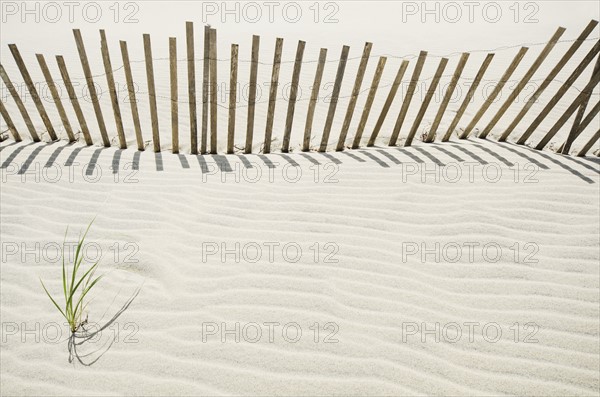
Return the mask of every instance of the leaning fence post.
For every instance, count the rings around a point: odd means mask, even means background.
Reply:
[[[305,41],[299,41],[296,54],[293,72],[291,88],[284,133],[282,148],[282,152],[287,153],[289,150],[290,139],[291,135],[297,95],[299,81],[305,44]]]
[[[577,155],[579,157],[584,157],[587,153],[594,145],[600,138],[600,128],[590,139],[580,150]]]
[[[236,116],[237,87],[238,63],[238,58],[239,46],[236,44],[232,44],[231,47],[230,82],[229,107],[228,124],[227,154],[234,154],[234,147]]]
[[[487,55],[479,69],[476,76],[467,93],[461,105],[449,127],[442,139],[442,142],[448,142],[451,136],[462,117],[465,112],[475,93],[482,79],[495,54],[491,53]]]
[[[409,65],[409,61],[403,60],[399,68],[391,87],[381,112],[379,117],[369,139],[367,146],[370,147],[374,146],[376,140],[389,111],[400,85],[403,77]]]
[[[75,137],[72,128],[63,105],[55,83],[50,72],[44,57],[42,54],[35,54],[45,79],[62,122],[70,142],[75,142]]]
[[[217,30],[210,28],[210,50],[209,52],[210,62],[210,125],[211,123],[210,139],[211,154],[217,154],[217,105],[218,107],[217,97]]]
[[[358,98],[364,77],[372,47],[372,43],[366,42],[364,47],[362,56],[357,73],[354,85],[346,113],[336,147],[336,151],[343,151],[347,136]]]
[[[327,49],[321,47],[319,56],[318,63],[312,88],[310,100],[305,124],[305,128],[303,140],[302,151],[309,151],[310,147],[310,142],[315,109],[318,98],[325,64],[327,53]]]
[[[109,52],[106,36],[104,30],[100,30],[101,42],[101,52],[109,90],[109,94],[111,99],[112,105],[119,141],[119,145],[121,149],[126,149],[127,145],[124,130],[117,93],[115,83]]]
[[[391,136],[388,145],[391,146],[395,146],[397,142],[400,131],[405,119],[407,114],[422,70],[427,56],[427,51],[421,51],[418,58],[417,63],[414,70],[399,114]]]
[[[494,127],[512,104],[547,57],[565,31],[565,28],[560,27],[555,33],[538,56],[532,65],[517,85],[511,92],[506,100],[492,119],[479,135],[479,138],[486,138]]]
[[[355,136],[353,140],[352,149],[356,149],[359,148],[363,132],[365,127],[368,120],[369,115],[383,72],[387,59],[386,57],[380,57],[378,63],[369,91],[369,92]]]
[[[24,62],[16,45],[14,44],[9,44],[9,48],[19,69],[36,107],[49,134],[52,140],[54,141],[58,139],[42,102]]]
[[[197,129],[197,119],[196,96],[195,62],[194,37],[194,31],[193,22],[188,21],[186,24],[186,36],[187,58],[188,86],[188,95],[190,124],[190,151],[193,155],[198,154]]]
[[[169,37],[170,77],[171,99],[171,112],[172,146],[172,152],[177,154],[179,151],[179,141],[178,118],[178,89],[177,66],[177,54],[176,37]]]
[[[433,79],[427,92],[424,100],[420,108],[416,118],[410,131],[404,143],[404,146],[407,147],[411,146],[412,142],[417,131],[429,105],[441,78],[446,66],[448,62],[448,58],[442,58],[436,71]]]
[[[247,128],[245,148],[245,154],[252,153],[255,107],[256,102],[257,76],[259,53],[260,36],[254,35],[252,39],[251,68],[250,73],[249,92],[248,105]]]
[[[441,104],[436,115],[433,123],[431,127],[425,140],[426,143],[434,142],[436,135],[436,133],[451,98],[454,92],[468,59],[470,55],[469,53],[463,53],[460,58],[458,64],[454,73],[451,81],[446,91]]]
[[[76,115],[81,128],[82,133],[85,141],[88,146],[92,145],[93,143],[87,124],[77,97],[76,92],[74,88],[67,70],[66,65],[62,56],[57,55],[56,58],[60,73]]]
[[[525,105],[514,119],[509,126],[503,133],[499,139],[500,142],[504,142],[509,136],[548,86],[553,82],[558,74],[588,37],[594,30],[598,23],[597,21],[592,20],[563,56],[557,64],[548,75],[534,93],[528,100]]]
[[[600,40],[598,40],[595,45],[562,85],[556,93],[550,100],[527,129],[517,141],[517,144],[521,145],[525,143],[556,105],[568,90],[577,79],[584,71],[600,51]]]
[[[145,151],[145,145],[143,139],[137,103],[135,88],[130,63],[127,45],[126,41],[120,41],[120,46],[127,86],[128,92],[128,100],[130,105],[136,137],[137,145],[139,151]]]
[[[339,62],[332,94],[329,108],[319,150],[319,152],[325,152],[327,149],[330,133],[332,128],[333,122],[341,88],[343,77],[347,62],[349,50],[349,46],[343,45],[342,51]]]
[[[37,133],[30,117],[19,95],[6,72],[3,66],[0,63],[0,76],[8,89],[20,112],[24,120],[30,134],[34,142],[39,142],[40,139]]]
[[[508,81],[529,49],[526,47],[521,47],[519,51],[503,75],[498,83],[497,83],[489,97],[485,99],[484,103],[459,138],[464,139],[468,138],[470,134],[480,120],[501,92],[503,87]]]
[[[277,38],[276,41],[271,80],[270,87],[268,108],[263,153],[270,153],[275,108],[276,104],[278,84],[281,60],[283,42],[283,38]]]
[[[597,102],[595,106],[590,111],[586,117],[578,123],[574,123],[571,133],[565,142],[559,147],[558,153],[569,154],[571,147],[574,142],[581,134],[593,120],[596,120],[596,116],[600,113],[600,102]],[[579,109],[580,113],[583,106],[583,103]],[[579,117],[579,114],[576,116]],[[576,124],[577,128],[575,129]],[[573,134],[573,136],[570,135]]]
[[[200,154],[207,154],[208,130],[209,117],[210,113],[209,108],[210,72],[210,26],[206,25],[204,27],[203,67],[202,94],[202,117]]]
[[[3,102],[0,99],[0,113],[4,119],[13,137],[16,142],[21,142],[22,140],[10,116],[5,107]]]
[[[144,34],[143,36],[145,59],[149,100],[151,119],[153,138],[154,152],[161,152],[160,142],[158,118],[156,95],[154,77],[152,54],[150,36],[149,34]]]
[[[80,59],[84,73],[91,100],[93,105],[96,117],[99,127],[104,146],[106,147],[110,147],[110,142],[105,123],[103,118],[102,111],[93,78],[82,37],[79,29],[73,29],[73,32]]]

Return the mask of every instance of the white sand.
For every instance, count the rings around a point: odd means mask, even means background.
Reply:
[[[290,155],[205,156],[171,155],[167,36],[177,36],[180,62],[180,138],[182,153],[189,153],[184,20],[196,21],[196,57],[201,58],[201,7],[193,2],[141,2],[137,24],[113,24],[109,15],[99,23],[22,23],[14,18],[2,25],[1,61],[16,84],[22,82],[6,44],[17,43],[36,83],[43,80],[33,54],[43,52],[57,81],[59,74],[52,55],[64,54],[72,77],[83,87],[83,75],[70,28],[81,28],[97,84],[101,87],[104,116],[113,143],[117,138],[101,62],[97,29],[106,28],[117,83],[124,88],[118,39],[128,40],[139,97],[144,139],[151,137],[141,33],[152,33],[163,154],[136,152],[129,103],[120,100],[130,150],[52,143],[31,144],[16,107],[2,84],[2,97],[25,141],[0,143],[2,259],[0,277],[1,348],[0,353],[0,394],[9,395],[597,395],[600,390],[599,164],[597,157],[577,158],[480,140],[424,145],[417,136],[414,149],[386,148],[406,87],[398,93],[375,148],[326,154],[298,153],[316,63],[304,64]],[[451,102],[439,130],[444,133],[488,50],[497,55],[458,128],[465,128],[522,43],[532,47],[501,96],[477,126],[483,129],[559,25],[568,28],[562,39],[490,136],[498,137],[589,21],[600,17],[594,2],[538,2],[537,23],[529,24],[512,22],[508,3],[501,23],[420,21],[418,16],[399,24],[401,2],[339,2],[338,24],[312,23],[310,13],[298,23],[208,20],[219,31],[219,80],[228,83],[230,42],[240,43],[240,84],[248,81],[251,34],[262,35],[259,82],[269,81],[275,37],[284,37],[284,61],[293,59],[298,39],[307,40],[305,61],[316,61],[320,46],[329,48],[322,95],[330,95],[342,43],[352,47],[330,142],[337,141],[364,41],[373,41],[374,48],[348,138],[352,140],[379,54],[389,58],[364,136],[371,132],[402,58],[412,59],[404,81],[409,81],[419,49],[431,51],[422,76],[430,82],[441,55],[451,58],[440,87],[447,86],[462,51],[472,51],[460,96]],[[140,286],[140,293],[100,340],[80,347],[83,362],[100,359],[90,367],[68,363],[67,329],[38,282],[41,277],[53,293],[60,293],[60,266],[55,251],[68,225],[70,241],[96,217],[88,242],[90,260],[99,247],[103,255],[100,272],[106,275],[94,292],[88,313],[90,322],[106,323]],[[599,37],[597,28],[516,129],[515,138],[527,127]],[[591,65],[532,137],[535,142],[555,123],[591,76]],[[261,145],[266,119],[268,88],[265,84],[256,110],[255,149]],[[322,96],[315,115],[313,146],[319,143],[329,105]],[[419,86],[401,134],[402,141],[413,122],[427,86]],[[239,100],[236,146],[243,145],[246,121],[245,99]],[[274,137],[281,140],[288,102],[278,100]],[[431,103],[418,135],[428,130],[443,96],[441,90]],[[91,103],[84,102],[84,111],[97,146],[101,141]],[[219,108],[219,150],[224,150],[227,111]],[[281,70],[279,98],[291,78],[293,63],[284,63]],[[600,125],[596,119],[572,148],[576,152]],[[45,104],[60,137],[65,138],[54,104]],[[37,128],[44,129],[29,96],[24,100]],[[238,261],[231,252],[222,260],[222,248],[234,251],[237,243],[246,248]],[[572,123],[567,123],[551,143],[562,144]],[[72,125],[78,125],[70,103],[63,97]],[[233,330],[239,322],[239,344],[232,333],[221,336],[222,329]],[[293,343],[295,325],[303,331],[298,341]],[[261,247],[262,257],[254,262],[255,246]],[[199,58],[195,68],[200,82],[202,63]],[[269,340],[269,323],[279,323]],[[263,334],[254,344],[256,326]],[[296,262],[294,246],[303,251]],[[268,244],[276,244],[271,259]],[[590,107],[599,99],[595,90]],[[217,254],[204,255],[216,246]]]

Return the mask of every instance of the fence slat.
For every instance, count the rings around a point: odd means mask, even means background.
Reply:
[[[204,27],[203,67],[202,94],[202,115],[201,124],[202,122],[201,131],[201,147],[200,151],[202,155],[207,153],[208,135],[208,128],[210,112],[209,110],[210,70],[210,26],[206,25]]]
[[[139,151],[145,151],[145,145],[143,139],[136,96],[136,90],[133,79],[130,63],[127,45],[126,41],[120,41],[120,46],[126,80],[128,95],[128,101],[130,105],[133,121],[136,137],[137,146]]]
[[[544,120],[568,90],[584,71],[600,51],[600,39],[594,47],[590,50],[586,56],[571,74],[548,103],[518,140],[516,143],[520,145],[525,143]]]
[[[370,147],[374,146],[377,137],[385,120],[402,81],[402,79],[409,65],[409,61],[403,60],[399,68],[393,83],[391,87],[381,112],[373,131],[368,142],[367,146]]]
[[[536,146],[535,149],[540,150],[544,148],[560,129],[568,120],[577,109],[583,103],[593,90],[600,80],[600,71],[597,71],[586,86],[568,108],[555,124],[548,132],[540,141]]]
[[[500,120],[519,95],[547,57],[565,31],[566,29],[560,26],[540,53],[532,65],[517,85],[511,92],[506,100],[488,124],[478,136],[480,138],[485,139]]]
[[[451,136],[459,122],[464,114],[474,95],[482,79],[490,64],[493,59],[495,54],[489,53],[484,60],[482,64],[461,105],[449,127],[441,141],[445,142],[449,141]]]
[[[360,143],[370,112],[373,103],[385,66],[387,59],[386,57],[380,57],[378,62],[372,82],[370,87],[368,96],[365,104],[358,127],[353,140],[352,149],[356,149],[360,147]]]
[[[47,114],[44,106],[41,100],[25,64],[16,45],[14,44],[9,44],[9,48],[18,67],[34,103],[50,136],[53,141],[58,140],[54,129]]]
[[[87,146],[93,145],[93,141],[86,121],[77,97],[77,95],[72,83],[63,57],[57,54],[56,58],[59,70],[61,74],[62,79],[64,83],[72,105],[74,109],[77,118],[85,141]]]
[[[545,90],[555,79],[555,78],[579,48],[585,41],[588,36],[593,32],[599,21],[592,20],[586,27],[579,37],[576,39],[567,51],[533,94],[528,100],[525,105],[514,119],[509,126],[503,133],[499,139],[500,142],[504,142],[510,135],[537,100]]]
[[[152,53],[150,35],[148,34],[143,34],[143,38],[145,59],[148,91],[149,102],[151,118],[154,152],[161,152],[158,118],[156,95],[154,76]]]
[[[190,118],[190,153],[194,155],[198,154],[198,134],[197,121],[196,88],[195,65],[194,29],[193,22],[187,21],[186,24],[186,35],[187,69],[188,91],[189,116]]]
[[[442,58],[435,73],[434,77],[431,83],[411,129],[404,143],[404,146],[407,147],[411,146],[415,135],[418,130],[420,125],[438,85],[446,66],[448,62],[448,58]]]
[[[563,154],[567,154],[570,150],[572,144],[579,134],[584,131],[587,125],[583,125],[582,122],[592,93],[591,90],[583,100],[579,108],[571,129],[564,144],[560,148],[558,152]],[[593,70],[593,75],[600,71],[600,56],[598,56],[596,63]],[[594,110],[592,108],[592,113]]]
[[[46,62],[44,56],[41,54],[35,54],[43,74],[60,117],[68,137],[69,142],[75,142],[75,137],[72,128],[56,86]]]
[[[217,154],[217,126],[218,109],[217,74],[217,30],[211,28],[209,34],[209,52],[210,64],[209,68],[210,80],[210,123],[211,127],[210,134],[210,154]]]
[[[459,139],[467,139],[474,128],[501,92],[503,88],[519,65],[528,50],[528,47],[521,47],[511,63],[499,81],[494,88],[491,94],[485,100],[481,107],[461,135]]]
[[[587,153],[600,139],[600,128],[590,139],[580,150],[577,155],[579,157],[584,157]]]
[[[6,72],[3,66],[0,63],[0,76],[8,89],[20,112],[24,120],[30,134],[34,142],[39,142],[40,139],[37,133],[30,117],[19,95]]]
[[[270,87],[268,108],[265,132],[264,147],[263,153],[270,153],[271,147],[271,143],[275,109],[276,103],[278,84],[281,61],[281,58],[283,42],[283,38],[277,38],[276,41]]]
[[[172,152],[177,154],[179,151],[178,107],[178,88],[177,65],[177,54],[176,37],[170,37],[169,42],[170,75],[171,101],[171,112],[172,146]]]
[[[390,146],[395,146],[397,142],[400,132],[401,128],[403,124],[407,114],[422,70],[427,56],[427,51],[421,51],[418,58],[417,63],[413,72],[403,103],[388,144]]]
[[[289,147],[295,109],[297,97],[298,87],[305,45],[305,41],[299,41],[298,43],[294,66],[289,100],[282,147],[282,152],[286,153],[289,152]]]
[[[460,58],[457,66],[452,78],[446,91],[441,104],[435,117],[432,125],[425,140],[426,143],[434,142],[436,135],[438,129],[444,114],[446,110],[450,100],[453,94],[467,62],[470,55],[469,53],[463,53]]]
[[[232,44],[231,47],[230,81],[229,107],[228,124],[227,154],[234,154],[234,148],[236,116],[236,112],[237,90],[238,62],[239,46],[236,44]]]
[[[0,113],[4,119],[13,137],[16,142],[21,142],[22,140],[8,112],[5,107],[3,102],[0,99]]]
[[[119,140],[120,149],[127,149],[125,134],[120,109],[115,83],[106,36],[105,31],[100,29],[101,43],[101,51],[109,92]]]
[[[596,119],[596,117],[600,111],[600,102],[597,102],[596,104],[585,118],[578,123],[573,125],[573,129],[571,130],[572,138],[570,134],[568,139],[559,147],[558,153],[569,154],[572,145],[575,141],[587,127],[590,123]],[[583,108],[583,104],[579,109],[580,113]],[[575,128],[575,125],[578,125],[577,129],[573,132]],[[577,116],[579,119],[579,114]]]
[[[245,147],[245,154],[253,153],[252,151],[255,109],[257,84],[257,77],[259,54],[260,37],[253,34],[252,43],[251,64],[249,90],[247,124],[246,140]]]
[[[327,149],[329,138],[332,127],[340,92],[349,52],[349,46],[343,46],[339,62],[329,108],[325,125],[319,150],[319,152],[325,152]]]
[[[327,49],[321,47],[319,55],[318,63],[312,88],[311,95],[306,118],[302,149],[305,152],[310,150],[310,142],[315,109],[318,99],[323,73],[327,55]]]
[[[362,56],[357,73],[357,74],[347,110],[342,126],[336,147],[336,151],[341,151],[344,149],[345,143],[355,109],[358,98],[366,70],[372,48],[372,43],[366,42],[364,47]]]
[[[100,131],[103,143],[105,147],[110,147],[110,143],[100,104],[95,85],[93,81],[93,77],[87,56],[81,33],[79,29],[73,29],[73,32],[86,81],[93,107]]]

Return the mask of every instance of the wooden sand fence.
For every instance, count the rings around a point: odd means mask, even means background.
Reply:
[[[600,81],[600,39],[585,56],[535,119],[516,140],[517,145],[529,144],[541,151],[576,112],[575,118],[567,138],[558,148],[557,153],[568,155],[577,139],[600,112],[600,102],[586,113],[593,91]],[[324,152],[330,148],[340,151],[374,145],[409,66],[409,60],[402,61],[372,131],[368,137],[365,130],[386,63],[386,57],[380,57],[369,87],[363,109],[356,109],[372,47],[372,43],[365,43],[352,91],[337,140],[332,142],[331,135],[350,48],[344,45],[339,59],[332,93],[318,151]],[[218,140],[225,138],[218,133],[217,70],[217,30],[204,26],[200,129],[198,125],[198,94],[196,90],[196,47],[193,22],[186,22],[187,79],[191,154],[216,154]],[[477,137],[485,139],[510,108],[565,32],[563,27],[557,29],[525,74],[521,78],[488,124],[480,128],[479,123],[523,60],[529,48],[521,47],[504,73],[466,128],[459,135],[459,139],[467,139],[478,129]],[[424,143],[448,142],[462,119],[494,57],[493,53],[486,55],[447,131],[438,131],[450,101],[461,78],[470,54],[462,53],[430,128],[423,136]],[[91,125],[84,116],[63,57],[56,55],[56,61],[78,123],[69,119],[44,56],[36,54],[38,62],[69,140],[75,142],[77,128],[88,146],[94,144],[90,131]],[[500,143],[507,141],[528,112],[598,25],[593,19],[560,59],[499,138]],[[530,142],[530,137],[594,59],[596,60],[591,78],[564,113],[539,142]],[[250,78],[244,153],[252,153],[254,142],[259,140],[254,128],[260,36],[252,36]],[[73,33],[103,145],[108,148],[111,144],[82,36],[76,28]],[[143,40],[153,151],[161,151],[152,49],[150,35],[144,33]],[[179,104],[177,50],[175,37],[169,37],[171,138],[172,152],[179,153]],[[115,121],[119,148],[126,149],[127,143],[105,31],[100,30],[101,54]],[[281,147],[282,152],[289,152],[294,123],[299,80],[304,58],[305,41],[298,41]],[[283,39],[276,38],[262,153],[271,153],[272,138],[283,44]],[[226,154],[233,154],[236,133],[242,133],[236,125],[236,110],[239,45],[231,44]],[[416,61],[388,145],[395,147],[400,137],[428,54],[422,50]],[[8,46],[51,141],[59,139],[18,48],[14,43]],[[327,57],[327,48],[320,51],[304,124],[302,151],[309,151],[315,112]],[[119,41],[138,151],[145,150],[144,133],[141,125],[127,43]],[[411,146],[448,64],[448,58],[442,58],[411,126],[404,129],[407,133],[403,143],[405,147]],[[34,142],[40,139],[26,108],[4,67],[0,64],[0,74]],[[21,141],[21,136],[4,104],[0,100],[0,111],[15,141]],[[600,140],[600,129],[580,147],[577,156],[585,156]],[[361,114],[357,128],[351,132],[350,127],[355,113]]]

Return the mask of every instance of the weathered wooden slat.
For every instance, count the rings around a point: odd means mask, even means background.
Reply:
[[[217,30],[211,28],[209,34],[209,45],[210,71],[209,70],[210,83],[210,154],[217,154],[218,120],[218,111],[217,72]]]
[[[77,97],[76,92],[72,83],[63,57],[61,56],[56,56],[56,58],[60,73],[76,115],[85,141],[87,146],[93,145],[93,141],[86,121]]]
[[[525,143],[539,126],[568,90],[584,71],[600,51],[600,39],[595,45],[562,85],[556,93],[527,129],[517,141],[517,144],[521,145]]]
[[[296,102],[297,98],[300,75],[305,45],[305,41],[299,41],[298,43],[294,66],[289,100],[288,105],[282,148],[282,152],[287,153],[289,151],[290,140],[292,129]]]
[[[340,92],[349,52],[349,46],[343,46],[339,62],[332,94],[324,129],[319,150],[319,152],[325,152],[327,149],[329,138],[332,127]]]
[[[582,121],[584,117],[587,107],[589,101],[592,95],[591,90],[583,100],[579,108],[571,129],[569,134],[565,142],[558,151],[560,153],[567,154],[570,150],[572,144],[576,138],[586,127],[586,125],[582,125]],[[593,75],[600,71],[600,56],[598,56],[595,66],[593,70]]]
[[[100,131],[103,143],[105,147],[110,147],[110,141],[108,135],[99,100],[94,82],[92,73],[81,34],[80,29],[73,29],[73,32],[86,81],[88,89]]]
[[[436,90],[443,73],[448,62],[448,58],[442,58],[432,80],[423,102],[416,117],[412,127],[404,143],[404,146],[407,147],[411,146],[414,138],[424,117],[428,107],[434,94]]]
[[[577,39],[573,43],[556,65],[529,99],[521,110],[508,127],[503,133],[499,139],[500,142],[504,142],[510,135],[542,94],[549,85],[553,82],[555,78],[593,31],[598,24],[598,21],[592,20]]]
[[[283,44],[283,38],[277,38],[276,41],[270,87],[268,108],[264,144],[264,153],[270,153],[271,149],[271,143],[274,119],[274,115],[276,104],[277,93],[281,61],[281,57]]]
[[[493,58],[495,54],[491,53],[487,55],[479,69],[477,74],[466,95],[461,105],[449,127],[442,139],[442,142],[446,142],[449,141],[451,136],[459,122],[464,114],[474,95]]]
[[[401,129],[406,117],[420,77],[427,55],[427,51],[421,51],[418,58],[417,63],[414,70],[405,96],[397,119],[391,136],[388,145],[391,146],[395,146],[397,142]]]
[[[25,64],[16,45],[14,44],[9,44],[9,48],[25,82],[34,103],[51,139],[54,141],[58,139],[53,126],[52,125],[37,91]]]
[[[161,152],[159,129],[158,115],[154,74],[152,53],[150,35],[145,33],[143,36],[146,70],[148,90],[149,101],[154,150],[156,152]]]
[[[387,59],[386,57],[380,57],[376,68],[372,82],[370,87],[368,96],[359,123],[358,127],[353,140],[352,149],[356,149],[360,147],[360,143],[372,106],[379,85],[385,66]]]
[[[360,91],[368,63],[368,62],[372,48],[372,43],[366,42],[363,51],[357,74],[346,113],[342,126],[336,147],[336,151],[341,151],[344,149],[345,143],[350,126],[353,116]]]
[[[550,141],[560,129],[568,120],[583,102],[590,94],[593,90],[600,80],[600,71],[597,71],[586,86],[569,107],[554,125],[548,132],[540,141],[536,146],[535,149],[542,150]]]
[[[143,139],[136,96],[136,90],[131,69],[127,45],[126,41],[120,41],[120,46],[126,80],[128,95],[128,101],[130,105],[136,137],[137,146],[139,151],[145,151],[145,144]]]
[[[597,102],[596,104],[584,119],[577,123],[577,128],[574,133],[575,126],[575,122],[568,139],[562,144],[557,152],[564,154],[569,154],[572,145],[575,141],[587,127],[592,121],[596,120],[596,116],[600,113],[600,102]],[[583,107],[584,106],[580,106],[579,113]]]
[[[127,145],[121,114],[117,92],[110,57],[106,35],[104,30],[100,30],[101,44],[101,51],[110,97],[118,135],[120,149],[126,149]]]
[[[248,107],[246,140],[245,147],[245,154],[252,153],[254,123],[257,87],[257,78],[259,55],[260,36],[254,35],[252,39],[251,67],[250,72]]]
[[[374,146],[376,138],[377,138],[395,97],[409,64],[409,61],[403,60],[399,68],[393,83],[391,87],[381,112],[373,131],[369,139],[367,146],[370,147]]]
[[[470,55],[469,53],[463,53],[460,58],[458,64],[451,80],[443,98],[442,102],[434,119],[434,121],[429,131],[425,140],[426,143],[434,142],[436,135],[438,129],[444,114],[457,85],[468,59]]]
[[[48,67],[44,57],[42,54],[35,54],[43,74],[60,117],[68,137],[70,143],[76,141],[73,130],[67,115],[55,83],[53,78]]]
[[[20,112],[24,120],[30,134],[34,142],[39,142],[40,139],[36,131],[32,121],[16,89],[12,83],[3,66],[0,63],[0,75],[4,83],[8,89]]]
[[[177,54],[176,37],[170,37],[169,42],[170,75],[171,101],[171,112],[172,146],[172,153],[179,153],[179,136],[178,105],[178,88],[177,65]]]
[[[310,142],[314,117],[314,113],[316,108],[324,69],[327,55],[327,49],[321,47],[314,80],[311,92],[311,95],[306,118],[302,149],[305,152],[310,150]]]
[[[207,153],[208,137],[208,129],[210,114],[209,105],[210,97],[209,98],[210,83],[210,26],[205,24],[204,29],[203,66],[202,95],[202,103],[201,136],[200,151],[203,155]]]
[[[590,139],[580,150],[577,155],[579,157],[584,157],[587,153],[600,139],[600,128]]]
[[[485,139],[500,120],[519,95],[542,64],[556,44],[565,31],[566,29],[562,27],[559,27],[523,77],[511,92],[506,100],[488,124],[478,136],[480,138]]]
[[[186,26],[187,73],[188,87],[188,99],[190,123],[190,153],[194,155],[198,154],[198,139],[196,93],[195,61],[194,32],[193,22],[187,21]]]
[[[23,140],[22,139],[13,122],[3,102],[0,99],[0,113],[4,119],[13,137],[16,142],[20,142]]]
[[[238,72],[238,62],[239,46],[236,44],[232,44],[231,47],[230,81],[229,107],[228,122],[228,128],[227,151],[228,154],[233,154],[234,152],[235,131],[236,119],[237,86]]]
[[[459,138],[464,139],[468,138],[470,134],[501,92],[503,88],[519,65],[528,50],[528,47],[521,47],[511,63],[499,81],[494,88],[491,94],[485,100],[481,107],[472,120],[468,125]]]

